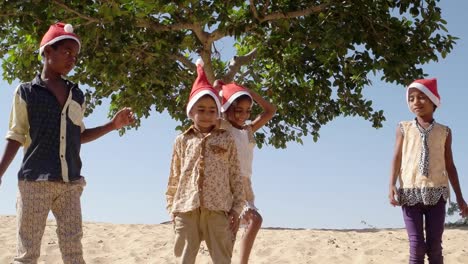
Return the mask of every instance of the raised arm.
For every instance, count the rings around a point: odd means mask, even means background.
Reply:
[[[257,117],[252,121],[252,131],[255,132],[270,121],[272,119],[276,112],[277,108],[272,104],[268,101],[266,100],[257,93],[254,91],[250,89],[248,89],[254,101],[258,103],[263,110],[263,112]]]

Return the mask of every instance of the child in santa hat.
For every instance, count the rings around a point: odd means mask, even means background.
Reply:
[[[7,141],[4,153],[0,160],[0,180],[20,147],[24,147],[24,157],[18,174],[19,182],[19,189],[17,201],[17,255],[12,263],[37,263],[40,253],[41,241],[49,212],[52,211],[57,221],[57,234],[64,264],[77,264],[84,263],[82,247],[82,220],[80,198],[86,182],[81,175],[80,147],[82,143],[92,141],[113,130],[119,129],[133,122],[133,114],[129,108],[119,111],[110,122],[102,126],[90,129],[84,126],[85,97],[77,85],[63,78],[74,68],[81,46],[80,41],[70,24],[58,23],[51,26],[42,39],[39,50],[44,62],[42,71],[30,82],[22,83],[16,88],[11,113],[9,129],[6,137]]]
[[[173,220],[175,232],[175,239],[174,252],[178,263],[194,263],[202,240],[205,240],[212,259],[214,263],[231,263],[235,232],[238,227],[238,219],[243,207],[243,190],[235,141],[229,132],[219,127],[220,103],[216,92],[208,81],[203,69],[203,65],[200,60],[197,64],[197,78],[192,87],[186,114],[193,120],[193,125],[187,130],[176,138],[173,151],[168,187],[166,192],[167,204],[167,209]]]
[[[433,117],[435,109],[440,106],[440,98],[437,88],[437,79],[417,79],[407,87],[407,102],[410,109],[416,116],[414,120],[400,122],[396,132],[396,142],[391,171],[389,191],[389,202],[394,206],[402,206],[403,216],[410,243],[410,258],[409,263],[423,263],[426,253],[431,264],[443,263],[442,246],[442,234],[444,230],[446,201],[449,197],[449,181],[454,191],[462,216],[468,216],[468,208],[461,191],[457,171],[453,160],[451,147],[452,139],[452,132],[448,127],[436,122]],[[399,180],[399,189],[395,188],[397,179]]]
[[[268,122],[276,114],[276,107],[255,92],[235,83],[224,84],[219,80],[215,82],[215,86],[220,92],[222,99],[222,109],[226,122],[222,122],[222,127],[225,127],[234,136],[238,151],[238,155],[240,162],[241,174],[243,182],[246,201],[243,211],[240,217],[243,224],[245,224],[245,231],[240,242],[240,263],[247,263],[257,234],[260,229],[263,219],[254,203],[254,194],[251,181],[252,172],[253,152],[255,144],[254,137],[254,133]],[[263,110],[261,114],[248,124],[247,123],[250,117],[251,109],[254,101],[258,103]]]

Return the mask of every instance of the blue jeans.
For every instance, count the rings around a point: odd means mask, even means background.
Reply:
[[[445,218],[445,208],[446,202],[442,197],[436,205],[429,205],[417,204],[413,206],[402,206],[403,215],[406,228],[408,235],[410,246],[410,253],[409,264],[424,264],[424,260],[426,253],[430,264],[443,264],[442,245],[442,235],[444,230]]]

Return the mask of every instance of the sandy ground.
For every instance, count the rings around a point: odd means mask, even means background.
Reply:
[[[405,230],[399,229],[336,230],[319,230],[276,228],[267,228],[260,231],[253,250],[250,263],[260,263],[277,264],[292,263],[296,264],[307,263],[332,264],[364,264],[369,263],[384,264],[407,263],[408,253],[408,244]],[[133,225],[85,222],[84,227],[84,235],[83,242],[86,260],[88,264],[120,264],[173,263],[172,250],[173,233],[171,225]],[[468,264],[468,228],[446,228],[444,235],[444,248],[445,262],[449,264]],[[0,264],[10,263],[15,253],[16,240],[14,216],[0,216]],[[58,246],[58,242],[55,232],[56,225],[55,221],[48,221],[42,244],[41,257],[39,263],[46,264],[62,263]],[[211,263],[206,246],[202,244],[196,263]],[[238,263],[238,245],[236,244],[234,252],[233,263]]]

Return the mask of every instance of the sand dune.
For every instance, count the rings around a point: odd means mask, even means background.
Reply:
[[[335,264],[384,264],[407,263],[408,253],[408,245],[405,230],[399,229],[338,230],[318,230],[275,228],[261,229],[252,254],[251,263],[255,264],[259,263],[278,264],[290,263],[299,264],[304,263]],[[83,242],[87,264],[146,264],[173,263],[172,242],[173,234],[171,225],[131,225],[85,222]],[[444,253],[447,264],[468,263],[468,228],[451,228],[445,230],[444,239]],[[15,235],[15,216],[0,216],[0,264],[10,263],[15,253],[16,240]],[[61,263],[60,255],[57,238],[55,232],[56,225],[55,221],[48,221],[43,239],[40,264],[50,264]],[[206,246],[203,243],[196,263],[211,263]],[[234,254],[233,263],[237,263],[238,257],[237,245]]]

